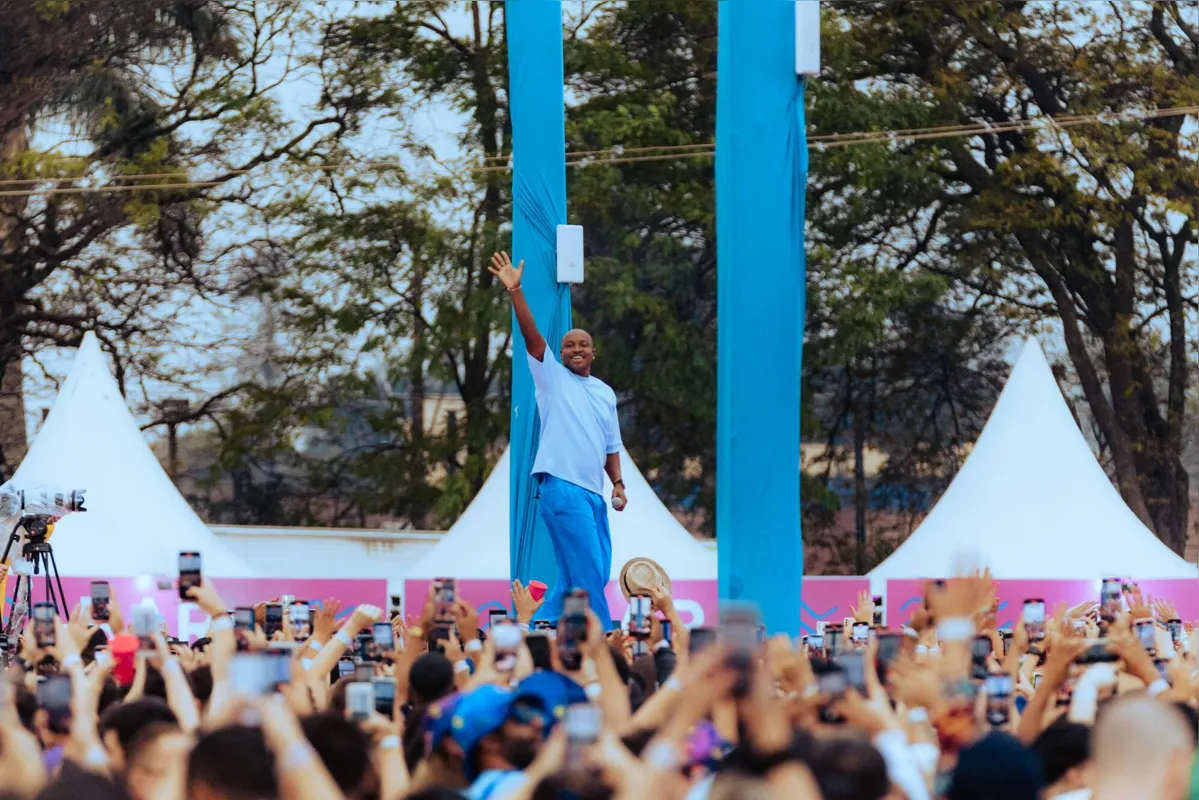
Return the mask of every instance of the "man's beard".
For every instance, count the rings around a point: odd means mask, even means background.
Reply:
[[[530,766],[537,756],[540,743],[538,740],[523,737],[517,738],[508,737],[504,743],[504,757],[515,769],[523,770]]]

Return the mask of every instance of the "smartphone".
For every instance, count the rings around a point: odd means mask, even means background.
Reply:
[[[1104,578],[1101,585],[1101,617],[1107,621],[1113,620],[1123,612],[1123,594],[1124,580],[1120,578]]]
[[[531,633],[525,640],[525,644],[529,651],[534,667],[539,670],[552,671],[551,649],[548,637],[543,633]]]
[[[235,630],[251,632],[256,628],[255,613],[253,607],[237,607],[234,611],[233,617]]]
[[[648,595],[631,595],[629,603],[629,614],[628,633],[630,637],[640,640],[648,640],[651,634],[652,624],[651,620],[652,612],[652,598]]]
[[[844,674],[846,685],[864,696],[866,692],[864,654],[859,651],[850,651],[842,654],[835,659],[836,663]]]
[[[873,596],[872,600],[874,605],[873,622],[874,627],[880,627],[884,625],[884,596]]]
[[[843,645],[843,628],[839,625],[826,625],[824,629],[824,634],[826,646],[825,648],[829,658],[834,658],[842,653]]]
[[[394,630],[389,622],[385,621],[375,622],[372,627],[373,641],[377,656],[381,658],[385,654],[392,653],[395,649],[395,641]]]
[[[375,676],[375,670],[373,662],[367,662],[361,661],[355,663],[353,677],[356,682],[370,682]]]
[[[1023,611],[1023,624],[1027,635],[1030,642],[1042,641],[1045,637],[1046,611],[1045,601],[1040,598],[1029,598],[1024,600]]]
[[[279,603],[268,603],[265,608],[264,633],[267,639],[271,639],[275,633],[281,632],[283,628],[283,606]]]
[[[971,645],[971,654],[974,659],[985,659],[989,657],[993,654],[993,643],[989,636],[983,635],[976,635],[973,639]]]
[[[390,609],[389,613],[391,618],[402,617],[402,599],[400,595],[390,595]]]
[[[522,631],[515,625],[506,622],[496,625],[491,631],[495,657],[495,667],[497,671],[506,673],[515,669],[520,646],[523,640]]]
[[[673,637],[672,623],[668,620],[663,620],[660,624],[663,639],[668,645],[672,645]]]
[[[489,629],[494,630],[497,626],[505,623],[509,621],[509,616],[506,609],[490,609],[488,613]]]
[[[46,711],[49,717],[52,729],[58,727],[69,717],[72,697],[72,683],[69,675],[58,674],[39,679],[36,690],[36,699],[39,708]]]
[[[1167,627],[1172,642],[1176,644],[1180,643],[1183,637],[1184,629],[1182,621],[1178,619],[1172,619],[1167,621]]]
[[[1038,672],[1033,674],[1032,681],[1032,685],[1034,689],[1038,688],[1042,678],[1042,674]]]
[[[366,721],[375,710],[376,702],[374,681],[357,681],[346,685],[346,707],[347,717],[351,720],[358,722]]]
[[[200,586],[202,580],[201,567],[201,557],[199,552],[180,552],[178,562],[179,581],[178,582],[180,598],[186,601],[193,600],[188,594],[189,589]]]
[[[804,638],[806,642],[810,655],[816,655],[823,657],[825,646],[825,638],[823,634],[812,634]]]
[[[92,608],[91,618],[96,621],[105,622],[110,619],[110,587],[107,581],[93,581],[90,585],[90,600]]]
[[[155,626],[157,615],[153,607],[140,604],[133,608],[134,632],[138,639],[139,650],[148,652],[157,649],[154,640]]]
[[[1160,678],[1168,683],[1170,682],[1169,673],[1169,659],[1154,659],[1154,664],[1157,669]]]
[[[566,739],[564,766],[567,771],[577,773],[586,771],[589,767],[587,756],[590,749],[597,743],[602,727],[602,719],[599,707],[589,704],[580,703],[567,706],[563,720]]]
[[[844,672],[839,666],[834,665],[817,674],[817,685],[818,693],[826,697],[831,701],[835,701],[841,698],[848,687],[847,677]],[[826,724],[841,724],[844,720],[833,710],[831,702],[819,708],[819,719]]]
[[[311,618],[309,604],[302,602],[289,605],[289,621],[293,638],[297,641],[307,640],[311,635]]]
[[[852,641],[856,644],[865,644],[869,641],[870,633],[870,625],[863,623],[854,623],[852,627]]]
[[[343,658],[339,660],[337,665],[338,673],[338,677],[342,678],[353,675],[355,671],[355,665],[352,659]]]
[[[295,601],[295,596],[290,594],[283,594],[280,599],[280,604],[286,608],[291,606]]]
[[[388,718],[393,718],[396,690],[394,678],[384,677],[379,677],[372,680],[374,688],[375,712]]]
[[[586,613],[589,607],[589,599],[586,591],[578,588],[572,588],[564,599],[563,614],[559,622],[557,641],[559,657],[564,669],[572,672],[582,667],[582,652],[579,644],[587,639],[587,622]]]
[[[442,625],[452,625],[455,619],[453,606],[456,601],[456,588],[454,578],[434,578],[432,583],[434,599],[434,623]]]
[[[713,628],[707,627],[700,627],[692,630],[690,640],[689,650],[692,655],[697,654],[716,641],[717,633]]]
[[[1003,630],[999,632],[1001,638],[1003,653],[1005,657],[1009,654],[1013,633],[1008,630]]]
[[[886,669],[898,659],[901,648],[902,638],[899,633],[891,631],[876,632],[877,648],[877,660],[880,668]]]
[[[361,632],[356,636],[355,641],[354,653],[357,658],[364,661],[375,661],[379,660],[379,653],[374,638],[373,630],[367,630]]]
[[[759,647],[758,630],[760,617],[757,607],[749,604],[730,604],[720,612],[720,637],[722,644],[728,649],[727,664],[738,676],[733,688],[733,697],[743,697],[749,692],[755,653]]]
[[[54,604],[43,602],[34,604],[32,611],[33,629],[36,646],[40,648],[52,648],[56,646],[55,608]]]
[[[986,703],[986,716],[988,723],[994,726],[1001,726],[1009,723],[1012,698],[1012,677],[1008,674],[992,674],[985,679]]]
[[[1140,619],[1135,622],[1135,629],[1138,640],[1142,646],[1151,657],[1156,656],[1156,626],[1153,619]]]

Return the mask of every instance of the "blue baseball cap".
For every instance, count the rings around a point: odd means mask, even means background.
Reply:
[[[542,721],[546,735],[563,716],[569,705],[589,703],[589,699],[583,688],[571,678],[558,672],[548,671],[538,671],[521,681],[514,693],[514,704],[520,706],[531,700],[542,708],[544,714]]]
[[[426,711],[425,718],[426,754],[436,750],[451,731],[453,717],[458,703],[461,698],[460,694],[455,693],[430,705]]]
[[[491,685],[484,685],[460,697],[452,715],[450,734],[462,749],[465,757],[465,769],[470,772],[469,764],[472,752],[485,737],[498,729],[508,720],[514,696],[511,691]],[[466,774],[468,779],[473,780],[475,775]]]

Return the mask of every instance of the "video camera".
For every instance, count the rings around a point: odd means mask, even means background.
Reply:
[[[29,490],[21,490],[10,481],[0,485],[0,519],[10,520],[23,516],[39,516],[57,519],[76,512],[86,512],[85,503],[85,490],[79,489],[59,491],[43,486],[36,486]]]

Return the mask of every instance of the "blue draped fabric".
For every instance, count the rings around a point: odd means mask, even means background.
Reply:
[[[718,281],[718,351],[716,517],[720,599],[758,602],[768,631],[799,634],[803,554],[799,515],[800,383],[805,302],[804,209],[807,163],[803,84],[795,70],[795,10],[793,0],[723,0],[719,10],[716,188]]]
[[[552,351],[557,352],[561,339],[571,327],[570,287],[556,281],[556,227],[566,222],[564,94],[561,6],[559,0],[510,0],[505,5],[509,70],[509,108],[513,131],[513,261],[524,260],[523,290],[540,330]],[[533,384],[526,360],[524,340],[513,318],[510,436],[510,569],[512,577],[526,583],[532,578],[553,586],[558,575],[549,535],[536,510],[536,486],[530,474],[538,446],[540,429]]]

